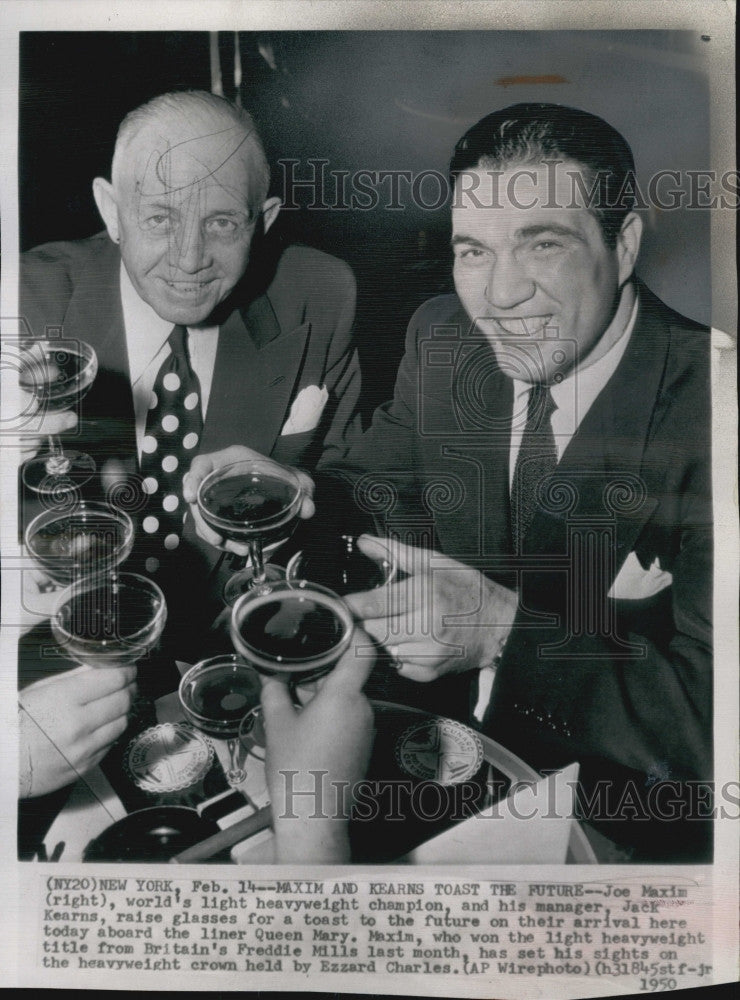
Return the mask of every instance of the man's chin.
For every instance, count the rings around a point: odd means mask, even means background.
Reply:
[[[205,325],[216,308],[219,300],[216,296],[198,299],[193,298],[193,301],[179,301],[169,295],[161,295],[149,300],[149,303],[163,320],[176,324],[186,326]]]
[[[571,343],[554,340],[528,340],[524,338],[513,338],[503,341],[497,338],[491,338],[491,344],[501,371],[510,378],[531,384],[538,383],[548,384],[561,381],[573,366],[574,351]]]

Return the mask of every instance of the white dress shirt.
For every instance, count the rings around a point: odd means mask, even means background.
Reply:
[[[174,324],[161,318],[150,305],[142,300],[133,285],[122,262],[120,270],[120,288],[127,350],[134,406],[137,453],[140,462],[149,402],[152,389],[161,365],[171,352],[167,341]],[[191,366],[200,381],[202,415],[205,420],[212,382],[218,341],[219,327],[188,328],[187,347]]]
[[[575,368],[562,382],[554,384],[549,388],[556,407],[550,419],[559,461],[586,414],[617,368],[627,348],[637,318],[638,300],[636,296],[629,319],[622,333],[603,356],[593,364]],[[513,417],[509,459],[509,481],[511,490],[519,450],[525,427],[531,384],[513,379],[514,399],[512,413]],[[478,675],[478,694],[473,714],[481,722],[489,700],[495,674],[495,664],[483,666]],[[603,336],[609,336],[609,327]]]
[[[636,297],[628,322],[622,333],[605,354],[593,364],[575,368],[563,381],[550,386],[551,395],[556,407],[550,419],[559,461],[584,417],[617,368],[628,345],[636,321],[638,302]],[[532,388],[530,383],[513,379],[513,419],[509,463],[509,477],[511,489],[518,454],[525,426],[529,397]],[[603,336],[610,334],[608,329]]]

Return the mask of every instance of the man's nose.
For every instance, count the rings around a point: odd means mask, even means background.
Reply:
[[[202,230],[199,219],[184,216],[170,243],[170,265],[180,271],[192,274],[208,266],[210,262],[207,240]]]
[[[485,290],[485,296],[490,305],[500,310],[509,310],[530,299],[535,293],[535,283],[528,274],[525,267],[511,255],[499,255],[491,265]]]

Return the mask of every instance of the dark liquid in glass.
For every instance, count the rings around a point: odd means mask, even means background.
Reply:
[[[236,669],[228,664],[208,668],[201,676],[197,677],[188,685],[189,708],[200,717],[195,721],[201,730],[217,735],[230,731],[236,732],[243,717],[260,702],[260,684],[252,671]]]
[[[310,548],[304,551],[299,567],[301,577],[329,588],[340,596],[378,588],[385,583],[387,574],[386,567],[367,556],[356,548],[351,551],[347,550],[346,543],[337,543],[321,553]]]
[[[44,352],[44,360],[22,366],[19,375],[19,384],[21,389],[34,395],[47,413],[67,409],[72,398],[78,398],[90,387],[79,378],[88,363],[82,355],[71,350],[60,349]]]
[[[309,659],[327,654],[341,641],[345,633],[345,626],[341,618],[325,605],[306,596],[302,597],[289,595],[278,600],[264,602],[247,614],[240,626],[240,632],[246,644],[265,657],[295,660]]]
[[[72,596],[61,608],[59,614],[60,625],[75,638],[89,642],[102,641],[114,648],[117,640],[126,645],[138,633],[150,624],[159,607],[157,599],[148,592],[124,585],[120,586],[101,582],[100,586]]]
[[[202,513],[205,520],[220,534],[224,528],[211,518],[234,522],[234,529],[229,529],[230,536],[235,539],[259,533],[265,546],[288,535],[292,530],[298,518],[299,510],[295,511],[295,516],[288,521],[281,521],[277,526],[265,527],[264,523],[276,518],[296,500],[296,488],[276,477],[265,475],[256,476],[245,474],[232,476],[214,483],[204,491],[202,499]]]
[[[107,565],[112,565],[124,545],[125,537],[124,526],[112,519],[99,518],[81,519],[78,515],[72,514],[67,516],[61,515],[58,519],[40,527],[28,541],[36,561],[53,577],[70,579],[77,575],[84,575]]]

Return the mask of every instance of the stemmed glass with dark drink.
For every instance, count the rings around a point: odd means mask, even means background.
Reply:
[[[178,693],[185,717],[196,728],[212,738],[226,738],[229,755],[229,767],[225,775],[230,785],[237,785],[245,780],[246,773],[239,760],[239,727],[243,717],[259,703],[261,686],[258,674],[240,655],[226,654],[201,661],[186,672],[181,680]]]
[[[311,534],[301,549],[293,555],[286,567],[286,580],[293,582],[303,579],[325,586],[341,596],[379,588],[391,583],[396,574],[396,566],[387,547],[374,539],[368,539],[364,544],[366,551],[361,551],[356,536],[331,534],[325,531],[318,534]]]
[[[198,509],[206,524],[223,538],[248,545],[251,568],[241,569],[229,579],[224,589],[224,600],[231,605],[246,591],[269,592],[273,583],[284,578],[284,571],[279,567],[264,563],[264,548],[281,544],[290,537],[299,519],[303,496],[299,479],[293,471],[267,459],[238,461],[213,471],[200,484],[197,496]]]
[[[29,523],[25,533],[25,544],[34,561],[55,583],[66,585],[81,577],[112,571],[130,555],[134,539],[134,525],[127,513],[107,504],[85,501],[80,501],[69,507],[43,511]]]
[[[84,396],[91,386],[97,373],[98,363],[94,349],[85,342],[70,339],[36,340],[22,355],[19,383],[21,389],[35,398],[41,413],[57,412],[69,409]],[[22,476],[25,485],[36,492],[47,493],[76,489],[84,485],[95,474],[96,464],[89,455],[75,450],[64,450],[58,437],[49,434],[49,454],[35,457],[24,463]]]
[[[353,619],[349,608],[334,592],[317,584],[302,580],[275,584],[267,594],[254,590],[243,595],[232,609],[231,636],[235,649],[258,671],[266,675],[283,675],[293,686],[320,677],[331,669],[350,645],[353,629]]]

